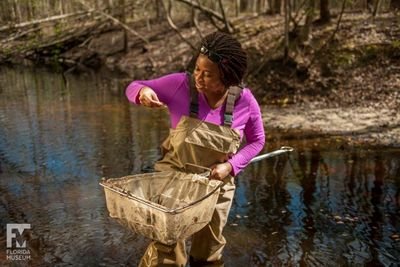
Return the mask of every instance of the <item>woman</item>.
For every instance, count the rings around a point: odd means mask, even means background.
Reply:
[[[169,136],[163,144],[163,158],[155,164],[156,171],[170,170],[189,171],[190,166],[196,165],[211,168],[210,179],[223,180],[225,184],[222,188],[211,222],[201,230],[193,235],[190,256],[191,266],[223,266],[222,259],[222,251],[226,243],[222,232],[227,220],[235,189],[234,178],[239,172],[245,168],[252,158],[260,152],[264,145],[265,137],[259,105],[249,89],[239,87],[247,68],[247,56],[239,42],[230,35],[220,32],[216,32],[207,36],[202,40],[192,76],[182,73],[175,73],[151,80],[134,81],[127,87],[126,94],[130,102],[149,107],[168,107],[171,120],[171,128]],[[141,261],[139,266],[186,266],[187,258],[184,239],[173,246],[169,246],[156,242],[151,243]],[[247,143],[238,151],[239,145],[244,136]]]

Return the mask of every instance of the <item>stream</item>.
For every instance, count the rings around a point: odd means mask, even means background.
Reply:
[[[108,216],[103,188],[99,184],[101,177],[118,177],[140,173],[151,166],[160,156],[159,145],[168,132],[169,122],[165,110],[156,110],[130,105],[124,95],[125,84],[117,77],[99,73],[63,76],[59,73],[37,68],[4,67],[0,68],[0,266],[136,266],[150,240],[129,230]],[[292,146],[295,150],[290,154],[264,160],[250,165],[236,178],[237,189],[225,231],[227,243],[223,256],[227,266],[396,266],[400,260],[400,148],[352,147],[335,138],[313,138],[300,135],[289,138],[275,130],[266,128],[268,138],[263,153],[278,149],[282,146]],[[7,224],[30,224],[30,229],[18,238],[25,240],[30,259],[9,258],[11,252],[7,246]]]

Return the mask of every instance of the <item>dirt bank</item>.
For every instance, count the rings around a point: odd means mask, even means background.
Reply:
[[[359,144],[375,146],[400,146],[400,38],[399,17],[384,17],[372,23],[370,19],[364,16],[357,19],[349,18],[343,22],[342,28],[337,34],[332,45],[328,46],[322,51],[309,50],[303,53],[291,63],[284,66],[272,60],[264,68],[258,79],[258,83],[264,86],[263,94],[259,94],[260,101],[267,104],[263,109],[265,125],[267,129],[274,129],[285,133],[289,136],[299,132],[306,133],[311,136],[340,136],[352,144]],[[309,60],[314,60],[313,64],[309,64]]]
[[[339,136],[344,138],[349,144],[356,145],[389,146],[400,147],[400,115],[398,110],[384,108],[368,107],[359,107],[355,108],[349,107],[327,108],[308,108],[292,105],[287,107],[263,106],[263,116],[266,129],[272,129],[282,133],[288,137],[301,133],[310,137]]]

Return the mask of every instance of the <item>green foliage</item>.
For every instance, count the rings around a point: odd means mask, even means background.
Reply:
[[[348,50],[343,50],[341,51],[335,51],[333,60],[333,64],[337,66],[338,67],[349,67],[354,63],[356,59],[356,53],[355,55],[354,51]]]
[[[56,36],[60,36],[62,34],[63,30],[63,25],[62,27],[61,23],[55,23],[54,28],[54,32]]]
[[[368,45],[363,49],[363,53],[360,59],[360,63],[366,63],[384,58],[392,59],[395,58],[399,58],[400,56],[400,41],[398,40],[394,40],[388,45]]]
[[[53,62],[57,62],[58,63],[60,58],[60,54],[61,55],[63,51],[63,47],[62,44],[58,44],[56,45],[52,48],[50,52],[51,54],[51,58]]]
[[[391,57],[396,58],[400,58],[400,40],[395,40],[391,42],[391,48],[389,52]]]
[[[395,40],[391,42],[391,46],[395,49],[400,49],[400,40]]]
[[[362,55],[360,58],[360,62],[362,63],[366,63],[377,59],[381,53],[382,52],[382,48],[377,46],[377,45],[372,44],[370,45],[366,45],[362,51]]]
[[[331,62],[334,67],[339,68],[349,68],[356,67],[362,65],[369,64],[373,62],[387,58],[400,58],[400,40],[393,40],[390,45],[380,44],[371,44],[363,46],[358,47],[353,49],[340,50],[330,51],[330,53],[332,60]]]

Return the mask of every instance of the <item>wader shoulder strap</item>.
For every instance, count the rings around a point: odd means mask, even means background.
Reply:
[[[186,71],[187,78],[188,76],[190,91],[190,117],[197,118],[198,116],[198,108],[199,110],[198,103],[198,93],[195,87],[193,75],[191,73],[187,72]]]
[[[229,89],[227,99],[225,111],[224,116],[224,125],[231,127],[233,119],[233,111],[236,99],[239,97],[242,90],[242,87],[238,86],[231,86]]]

